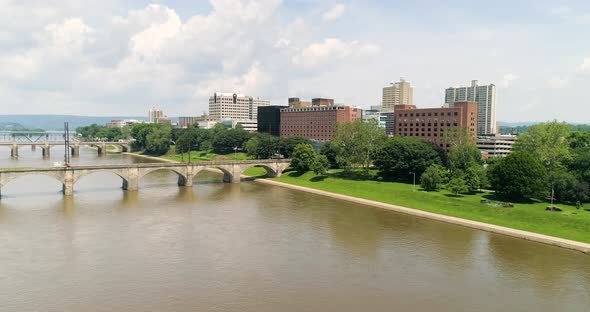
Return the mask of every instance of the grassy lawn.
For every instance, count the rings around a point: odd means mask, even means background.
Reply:
[[[247,175],[253,177],[262,177],[266,175],[267,173],[266,169],[265,169],[261,167],[251,167],[249,168],[242,173],[245,175]]]
[[[572,206],[560,204],[556,205],[564,212],[547,212],[543,209],[550,204],[541,202],[519,203],[513,203],[515,208],[501,208],[479,203],[481,199],[495,199],[493,194],[483,192],[456,197],[447,191],[433,192],[423,192],[418,184],[414,193],[412,184],[368,180],[357,180],[342,178],[338,171],[329,173],[326,177],[319,177],[310,172],[300,175],[294,172],[287,172],[275,180],[287,183],[352,196],[416,209],[456,217],[498,225],[583,242],[590,243],[590,204],[578,210]],[[248,169],[247,174],[253,176],[264,168],[253,168],[251,173]]]
[[[217,154],[212,152],[193,151],[190,158],[191,162],[207,161],[220,160],[245,160],[252,159],[245,153],[240,152],[238,153],[232,153],[224,155]],[[167,154],[159,157],[171,160],[188,162],[188,153],[185,153],[183,158],[181,155],[177,155],[175,151],[175,146],[171,146],[171,147]]]

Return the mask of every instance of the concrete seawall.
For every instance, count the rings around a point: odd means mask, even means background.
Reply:
[[[590,244],[529,232],[490,224],[437,214],[410,208],[369,200],[305,187],[280,182],[266,179],[257,179],[255,183],[285,187],[291,189],[315,194],[379,208],[415,216],[422,217],[434,220],[468,227],[493,233],[505,235],[527,240],[565,248],[582,252],[586,254],[590,254]]]

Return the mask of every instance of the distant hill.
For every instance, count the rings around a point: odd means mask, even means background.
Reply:
[[[17,130],[15,131],[21,130],[25,130],[26,128],[22,125],[18,123],[10,122],[0,122],[0,131],[6,131]]]
[[[33,129],[56,130],[62,130],[65,122],[69,122],[69,126],[72,130],[80,126],[86,126],[95,123],[95,124],[104,125],[114,119],[129,119],[146,120],[146,117],[130,116],[85,116],[63,115],[0,115],[0,129],[5,130],[20,130],[12,127],[17,127],[21,129]]]

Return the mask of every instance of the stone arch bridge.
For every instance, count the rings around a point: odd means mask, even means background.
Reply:
[[[75,166],[67,167],[27,169],[7,169],[0,171],[0,194],[3,187],[13,180],[20,177],[30,175],[43,175],[51,177],[62,183],[63,187],[63,194],[67,196],[73,195],[75,183],[81,178],[88,175],[99,172],[109,172],[118,175],[122,180],[122,189],[129,191],[137,191],[139,188],[139,182],[142,177],[154,171],[161,170],[166,170],[174,172],[178,175],[178,186],[192,186],[194,177],[201,171],[209,169],[217,169],[223,172],[223,181],[227,183],[239,183],[241,176],[246,169],[253,167],[261,167],[265,169],[269,177],[279,177],[282,173],[290,164],[290,160],[286,159],[279,160],[259,160],[237,161],[215,161],[192,163],[146,163],[118,165]]]

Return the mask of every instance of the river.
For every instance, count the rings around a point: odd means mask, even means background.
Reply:
[[[84,177],[75,186],[75,196],[67,199],[60,195],[60,183],[46,176],[28,176],[13,181],[2,189],[0,204],[0,311],[379,311],[590,311],[590,256],[573,251],[349,203],[287,189],[248,182],[223,185],[220,175],[205,172],[198,176],[192,189],[177,187],[174,173],[159,171],[142,178],[139,192],[121,191],[121,179],[114,174],[98,173]],[[39,147],[34,153],[27,147],[21,147],[19,160],[11,160],[9,148],[0,148],[0,168],[49,166],[62,159],[60,147],[53,147],[51,160],[42,160]],[[145,160],[119,155],[97,156],[95,151],[85,148],[75,163],[125,163]]]

